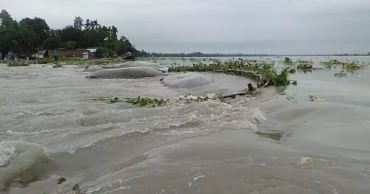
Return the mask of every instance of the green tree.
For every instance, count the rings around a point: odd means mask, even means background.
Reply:
[[[71,50],[76,49],[76,45],[77,45],[75,41],[68,41],[66,42],[64,47],[67,49]]]
[[[9,50],[13,50],[16,51],[20,49],[20,45],[18,40],[17,39],[18,35],[19,36],[17,32],[18,24],[17,22],[13,20],[11,16],[6,10],[2,10],[0,13],[0,23],[1,21],[0,28],[0,46],[1,52],[5,53],[9,51]]]
[[[44,45],[42,45],[44,49],[46,49],[51,50],[59,47],[59,43],[58,39],[54,37],[49,37],[51,38],[46,39],[43,44]]]
[[[75,17],[74,22],[74,28],[80,30],[82,30],[83,24],[83,19],[79,16],[77,17]]]
[[[113,25],[109,27],[99,24],[97,20],[85,19],[85,23],[81,17],[75,17],[73,25],[67,26],[62,29],[50,29],[48,25],[44,19],[36,17],[32,18],[25,18],[18,22],[12,19],[11,15],[5,10],[0,11],[0,49],[3,53],[12,50],[16,52],[23,50],[33,50],[37,48],[52,49],[60,47],[71,49],[93,47],[98,47],[100,52],[103,54],[114,52],[121,55],[127,52],[130,52],[138,56],[150,55],[144,51],[138,51],[126,37],[122,36],[118,40],[118,29]]]

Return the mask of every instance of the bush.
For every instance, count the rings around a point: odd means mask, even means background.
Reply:
[[[54,58],[41,58],[43,59],[39,59],[37,60],[38,64],[47,64],[54,63],[55,59],[54,61]]]
[[[12,61],[13,60],[7,62],[7,66],[11,67],[14,66],[12,67],[17,66],[29,66],[29,62],[28,64],[27,61],[23,60],[16,60]]]

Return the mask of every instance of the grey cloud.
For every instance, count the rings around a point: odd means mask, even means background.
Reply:
[[[62,1],[36,0],[31,1],[25,0],[0,0],[0,6],[8,10],[14,18],[19,19],[26,17],[38,16],[44,18],[52,28],[59,28],[72,24],[74,16],[80,16],[86,19],[96,19],[104,25],[117,25],[120,34],[128,37],[137,48],[155,52],[189,52],[193,51],[212,52],[232,52],[255,53],[286,54],[339,53],[361,53],[370,52],[370,0],[280,0],[144,0],[66,0]]]

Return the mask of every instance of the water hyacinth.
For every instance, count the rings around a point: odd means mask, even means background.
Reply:
[[[140,97],[140,96],[136,98],[127,98],[127,103],[131,103],[131,104],[143,107],[145,106],[152,107],[156,107],[163,106],[167,105],[170,101],[169,99],[160,99],[154,98]]]
[[[311,64],[299,64],[297,67],[297,69],[313,69],[313,65]]]
[[[205,64],[201,62],[190,66],[172,66],[167,70],[170,72],[185,72],[189,71],[200,72],[210,72],[223,73],[231,75],[235,75],[245,77],[253,80],[258,82],[258,87],[277,86],[285,86],[291,84],[288,80],[289,70],[288,68],[283,69],[279,74],[276,69],[274,69],[272,64],[267,63],[263,62],[261,63],[257,61],[253,60],[246,60],[241,58],[235,61],[231,60],[225,62],[217,61],[212,62],[209,64]]]
[[[96,100],[101,101],[103,101],[110,104],[113,103],[120,102],[123,100],[121,100],[117,97],[112,98],[114,97],[103,97]]]
[[[333,67],[342,66],[342,68],[344,68],[348,70],[352,70],[361,69],[365,68],[368,64],[362,63],[357,62],[359,61],[345,62],[344,62],[336,60],[329,60],[331,61],[322,62],[322,63],[326,68],[331,69]]]

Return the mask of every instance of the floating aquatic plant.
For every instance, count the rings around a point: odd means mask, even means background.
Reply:
[[[117,97],[101,97],[103,98],[98,98],[97,100],[106,102],[107,103],[111,103],[109,104],[119,102],[123,101],[121,100]]]
[[[160,99],[154,98],[140,97],[140,96],[136,98],[127,98],[127,101],[125,102],[131,103],[131,104],[144,107],[145,106],[151,107],[155,107],[167,105],[170,101],[169,99]]]
[[[278,132],[274,133],[270,133],[256,132],[256,134],[266,138],[268,138],[272,139],[276,141],[280,141],[284,134],[285,133]]]
[[[339,78],[346,77],[346,73],[344,71],[340,71],[342,72],[336,73],[333,75],[336,77],[341,77]]]
[[[288,68],[283,69],[279,74],[276,69],[273,68],[273,65],[268,63],[249,60],[245,60],[240,58],[241,59],[235,61],[231,60],[224,62],[216,61],[209,64],[201,63],[194,64],[191,66],[172,66],[168,69],[170,73],[171,72],[184,72],[188,71],[201,72],[212,72],[223,73],[233,75],[242,76],[254,80],[258,82],[258,87],[273,86],[282,86],[289,85],[288,77],[289,73]]]
[[[73,194],[80,194],[81,193],[80,188],[78,184],[75,184],[72,189],[73,190]]]
[[[329,61],[323,62],[322,63],[326,68],[331,69],[332,67],[341,66],[345,69],[350,70],[362,69],[364,68],[369,64],[363,63],[359,63],[358,61],[346,62],[339,61],[334,59]]]
[[[297,69],[313,69],[313,65],[311,64],[299,64],[297,67]]]
[[[291,58],[287,57],[284,58],[284,63],[287,64],[289,64],[293,62]]]
[[[325,99],[316,97],[312,95],[309,95],[309,98],[311,102],[322,102],[327,100]]]

